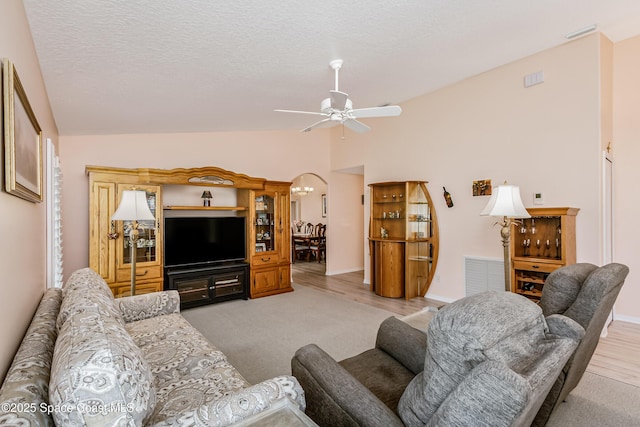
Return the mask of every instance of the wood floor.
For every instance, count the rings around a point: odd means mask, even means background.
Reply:
[[[363,283],[363,271],[331,276],[326,276],[324,263],[308,262],[296,262],[293,266],[293,282],[298,285],[308,286],[321,291],[392,312],[402,316],[410,314],[428,307],[440,307],[443,303],[423,298],[417,298],[407,301],[401,298],[397,299],[379,297],[369,290],[368,286]],[[629,384],[640,387],[640,334],[640,325],[621,321],[615,321],[608,327],[608,336],[601,338],[588,368],[589,372]]]

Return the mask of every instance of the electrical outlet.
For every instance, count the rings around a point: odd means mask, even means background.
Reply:
[[[544,203],[543,198],[543,194],[540,192],[534,192],[533,197],[533,204],[536,205],[541,205]]]

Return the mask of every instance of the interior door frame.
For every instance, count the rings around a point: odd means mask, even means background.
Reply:
[[[613,262],[614,256],[614,222],[613,218],[614,214],[614,159],[609,149],[603,151],[602,164],[602,221],[602,252],[601,256],[603,265]],[[609,325],[615,318],[615,309],[612,309],[607,319],[604,327],[601,333],[603,337],[607,335],[607,329]]]

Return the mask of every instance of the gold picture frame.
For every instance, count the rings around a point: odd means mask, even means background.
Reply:
[[[4,135],[5,170],[5,192],[35,203],[43,201],[43,174],[42,131],[32,110],[25,91],[12,62],[4,57],[2,67]]]

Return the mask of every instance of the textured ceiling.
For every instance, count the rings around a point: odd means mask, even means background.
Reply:
[[[495,67],[566,42],[565,34],[593,24],[614,42],[640,34],[640,0],[371,0],[275,1],[253,0],[23,0],[56,122],[61,135],[166,132],[233,131],[279,129],[300,129],[315,121],[315,117],[272,112],[275,108],[316,111],[334,84],[329,62],[339,57],[345,61],[340,76],[340,89],[349,94],[356,108],[402,102]]]

